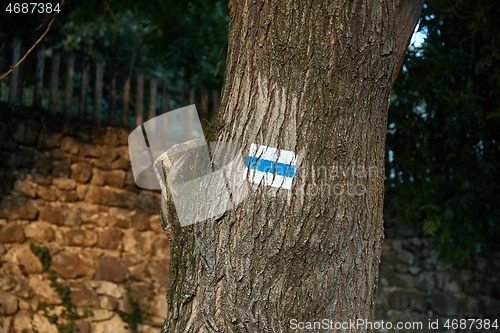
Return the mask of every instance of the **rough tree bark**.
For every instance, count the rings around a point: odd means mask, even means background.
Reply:
[[[220,218],[181,228],[176,218],[174,206],[168,202],[164,203],[163,220],[172,233],[171,285],[167,297],[169,308],[163,332],[289,332],[291,320],[318,321],[325,318],[338,322],[361,319],[372,320],[375,301],[383,231],[382,219],[384,163],[384,145],[391,80],[401,57],[399,39],[408,41],[422,5],[422,0],[404,0],[252,1],[235,0],[230,2],[231,15],[226,76],[220,106],[208,137],[209,141],[227,141],[237,144],[247,155],[251,142],[292,151],[297,154],[296,171],[291,190],[249,184],[249,193],[243,202]],[[413,20],[398,20],[402,6],[418,14]],[[365,332],[363,327],[349,328],[348,332]]]

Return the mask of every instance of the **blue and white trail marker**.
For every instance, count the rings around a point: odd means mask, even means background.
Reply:
[[[267,186],[287,189],[291,189],[292,181],[295,173],[296,157],[295,153],[290,151],[252,143],[250,147],[249,156],[247,157],[244,178],[248,178],[250,182],[258,184],[262,183]]]

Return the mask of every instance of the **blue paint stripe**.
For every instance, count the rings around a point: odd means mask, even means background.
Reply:
[[[263,172],[267,172],[281,176],[289,177],[293,177],[295,172],[295,166],[289,165],[287,164],[274,162],[269,160],[259,159],[257,157],[247,156],[246,167],[257,170]]]

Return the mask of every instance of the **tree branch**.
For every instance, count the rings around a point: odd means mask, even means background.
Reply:
[[[55,13],[53,17],[49,23],[46,30],[27,52],[25,54],[15,65],[10,67],[9,71],[8,71],[0,77],[0,81],[1,80],[8,76],[13,70],[14,69],[20,65],[35,48],[43,39],[46,36],[50,29],[58,13]],[[64,0],[62,0],[60,7],[62,7]]]
[[[414,31],[415,27],[418,22],[424,1],[425,0],[400,0],[397,10],[396,17],[397,32],[398,34],[396,48],[396,62],[391,78],[391,87],[393,86],[403,63],[408,46]]]

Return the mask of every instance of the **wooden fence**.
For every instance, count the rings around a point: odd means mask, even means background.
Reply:
[[[91,121],[97,126],[120,126],[127,127],[141,125],[144,121],[166,112],[170,109],[196,103],[200,119],[209,119],[216,110],[218,106],[220,92],[216,90],[209,91],[207,88],[190,86],[181,90],[170,89],[166,78],[153,75],[146,75],[142,69],[120,69],[113,65],[112,59],[105,62],[101,60],[94,60],[86,55],[54,49],[46,60],[46,47],[40,43],[31,55],[0,82],[0,100],[6,100],[11,108],[20,104],[46,110],[53,115],[60,115],[68,119],[77,119],[81,121]],[[12,38],[11,62],[5,57],[6,41],[0,35],[0,75],[6,71],[7,63],[16,64],[26,52],[20,39]],[[147,96],[147,109],[145,109],[145,96]],[[1,92],[7,90],[7,95]],[[208,122],[202,121],[203,126]]]

